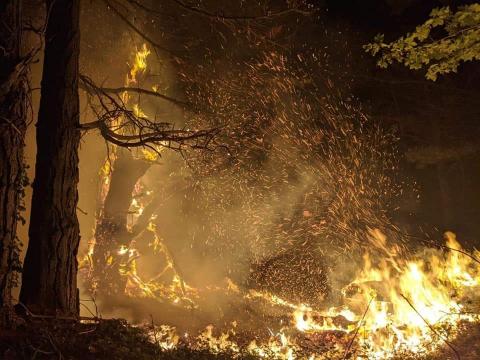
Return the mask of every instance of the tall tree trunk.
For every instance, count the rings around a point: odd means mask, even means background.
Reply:
[[[11,292],[14,268],[18,261],[18,255],[16,247],[16,233],[18,210],[23,174],[23,151],[26,126],[26,79],[27,63],[21,57],[21,11],[20,0],[6,0],[0,2],[0,156],[0,307],[1,311],[0,326],[6,325],[8,321],[7,317],[11,303]]]
[[[94,292],[100,291],[99,295],[113,295],[124,294],[126,278],[121,276],[120,267],[126,255],[119,254],[119,250],[122,245],[128,248],[134,235],[127,227],[128,212],[131,205],[135,186],[139,179],[144,175],[152,164],[142,159],[135,159],[129,151],[124,149],[118,149],[118,156],[113,164],[110,184],[100,217],[97,222],[95,234],[95,246],[93,254],[93,274],[92,285]]]
[[[79,313],[77,281],[77,253],[80,237],[76,210],[78,199],[77,186],[79,178],[78,163],[78,150],[80,138],[79,125],[78,71],[79,49],[79,0],[47,0],[47,7],[50,11],[46,32],[46,41],[40,107],[37,128],[37,151],[29,233],[29,244],[25,259],[20,299],[31,311],[46,314],[57,314],[67,316],[75,316]]]

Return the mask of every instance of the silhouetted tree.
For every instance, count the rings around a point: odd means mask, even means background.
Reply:
[[[3,315],[0,319],[0,326],[5,324],[7,320],[8,309],[11,305],[11,290],[14,278],[13,270],[19,265],[16,238],[17,220],[23,182],[23,151],[26,126],[26,75],[28,67],[27,57],[22,58],[21,49],[21,0],[7,0],[0,3],[0,306]]]
[[[78,148],[80,139],[78,85],[79,37],[79,0],[47,0],[47,7],[49,14],[45,37],[45,51],[40,106],[36,133],[37,151],[29,233],[29,243],[25,259],[20,301],[33,312],[66,316],[79,315],[77,280],[77,251],[80,239],[79,225],[76,213],[78,199],[77,184],[79,179],[78,164]]]

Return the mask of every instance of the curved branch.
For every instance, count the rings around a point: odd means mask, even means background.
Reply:
[[[184,145],[193,148],[208,148],[210,143],[215,135],[219,132],[219,129],[211,129],[195,131],[181,130],[152,131],[146,134],[128,135],[124,135],[118,134],[108,128],[104,122],[101,122],[98,127],[104,139],[118,146],[127,148],[148,146],[150,144],[154,144],[176,150],[180,150]],[[204,140],[200,143],[188,144],[193,140]],[[172,143],[177,145],[176,147],[172,145]]]
[[[226,15],[215,13],[210,12],[201,8],[189,5],[184,2],[180,0],[171,0],[181,7],[191,12],[195,13],[211,18],[222,20],[234,20],[238,21],[257,20],[266,20],[285,15],[292,13],[297,13],[303,15],[311,15],[311,12],[310,12],[296,8],[292,8],[273,13],[256,16],[244,16]]]
[[[86,131],[100,128],[101,124],[102,124],[106,121],[102,120],[97,120],[91,122],[80,124],[80,129]]]
[[[174,104],[187,110],[193,110],[193,104],[179,100],[157,92],[151,90],[135,87],[127,87],[109,88],[101,87],[99,89],[107,93],[119,94],[125,92],[134,92],[140,94],[157,97],[170,102]]]
[[[157,49],[166,53],[176,58],[178,58],[179,57],[170,50],[171,49],[166,48],[155,41],[150,37],[144,33],[122,14],[118,9],[113,6],[109,0],[102,0],[119,18],[123,21],[135,32],[146,41],[156,48]]]
[[[133,92],[139,94],[156,97],[169,102],[185,110],[193,112],[198,112],[198,110],[194,104],[171,97],[155,91],[137,87],[120,87],[114,88],[104,87],[100,87],[94,84],[92,80],[85,75],[80,74],[80,80],[79,87],[87,92],[92,93],[92,90],[95,90],[95,93],[101,92],[104,93],[116,94],[120,94],[124,92]]]

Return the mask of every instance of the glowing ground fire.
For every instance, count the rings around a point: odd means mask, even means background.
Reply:
[[[342,290],[344,304],[324,310],[315,309],[305,304],[292,304],[272,294],[251,291],[244,294],[245,299],[260,298],[273,307],[277,306],[289,309],[291,316],[291,324],[285,324],[280,331],[264,341],[256,339],[247,344],[243,350],[235,339],[237,323],[215,337],[213,325],[196,337],[178,335],[173,327],[163,326],[154,331],[160,346],[165,349],[172,349],[183,342],[194,348],[203,348],[215,353],[227,352],[237,354],[243,351],[263,358],[288,359],[304,358],[313,359],[332,359],[345,357],[348,352],[349,358],[388,359],[400,353],[426,355],[449,343],[457,334],[459,324],[463,322],[479,322],[479,316],[471,313],[466,304],[478,301],[480,280],[480,264],[477,259],[480,254],[477,250],[472,254],[464,252],[453,233],[446,233],[446,251],[428,250],[409,259],[399,258],[394,246],[388,249],[385,236],[379,230],[372,230],[369,235],[392,255],[376,264],[367,253],[364,257],[364,266],[354,281]],[[302,344],[296,341],[299,335],[317,339],[320,334],[339,333],[343,341],[336,341],[332,351],[315,351],[314,345],[307,349],[302,349]]]
[[[151,331],[153,341],[166,351],[183,345],[193,349],[204,349],[214,353],[229,353],[234,357],[249,354],[262,358],[275,359],[389,359],[400,353],[423,355],[436,351],[442,346],[450,347],[450,342],[458,333],[461,324],[467,322],[479,322],[480,318],[468,307],[480,300],[480,252],[469,253],[461,248],[453,233],[446,232],[446,244],[443,250],[425,249],[420,253],[407,256],[398,246],[388,244],[386,236],[379,230],[369,230],[366,238],[380,257],[368,252],[363,256],[363,267],[357,273],[353,281],[342,289],[340,302],[335,306],[323,308],[304,303],[296,304],[270,292],[242,288],[227,277],[221,286],[201,288],[192,287],[184,281],[176,269],[173,259],[156,228],[154,214],[146,230],[153,234],[152,247],[155,253],[164,256],[165,267],[153,280],[145,281],[137,274],[136,266],[137,250],[122,245],[113,256],[124,259],[120,266],[121,275],[127,278],[125,294],[132,297],[154,298],[187,309],[200,308],[199,301],[205,294],[220,293],[242,299],[244,303],[259,302],[271,309],[277,309],[287,316],[272,327],[280,330],[265,329],[268,335],[252,336],[246,341],[239,319],[220,330],[209,324],[201,334],[180,333],[171,325],[154,326]],[[137,81],[137,75],[146,69],[149,50],[144,46],[137,54],[126,81],[127,87]],[[142,199],[134,196],[131,207],[134,220],[142,214],[146,206]],[[106,161],[102,173],[102,194],[106,193],[109,183],[110,162]],[[146,159],[156,160],[157,153],[145,150],[142,154]],[[136,103],[131,106],[137,116],[146,116]],[[149,197],[154,190],[136,189],[136,193],[146,193]],[[122,96],[125,103],[130,101],[126,92]],[[166,273],[170,274],[169,281],[164,281]],[[94,242],[88,252],[91,258]],[[311,216],[307,210],[303,216]]]

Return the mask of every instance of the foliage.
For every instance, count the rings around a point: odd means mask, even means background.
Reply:
[[[397,40],[386,44],[383,34],[376,35],[373,42],[364,46],[365,51],[374,56],[380,56],[377,62],[378,66],[386,68],[396,61],[413,70],[426,69],[426,78],[430,80],[435,81],[439,75],[456,72],[461,63],[480,59],[480,3],[460,7],[454,12],[449,7],[437,8],[433,9],[428,20],[416,28],[414,32],[401,37]]]

